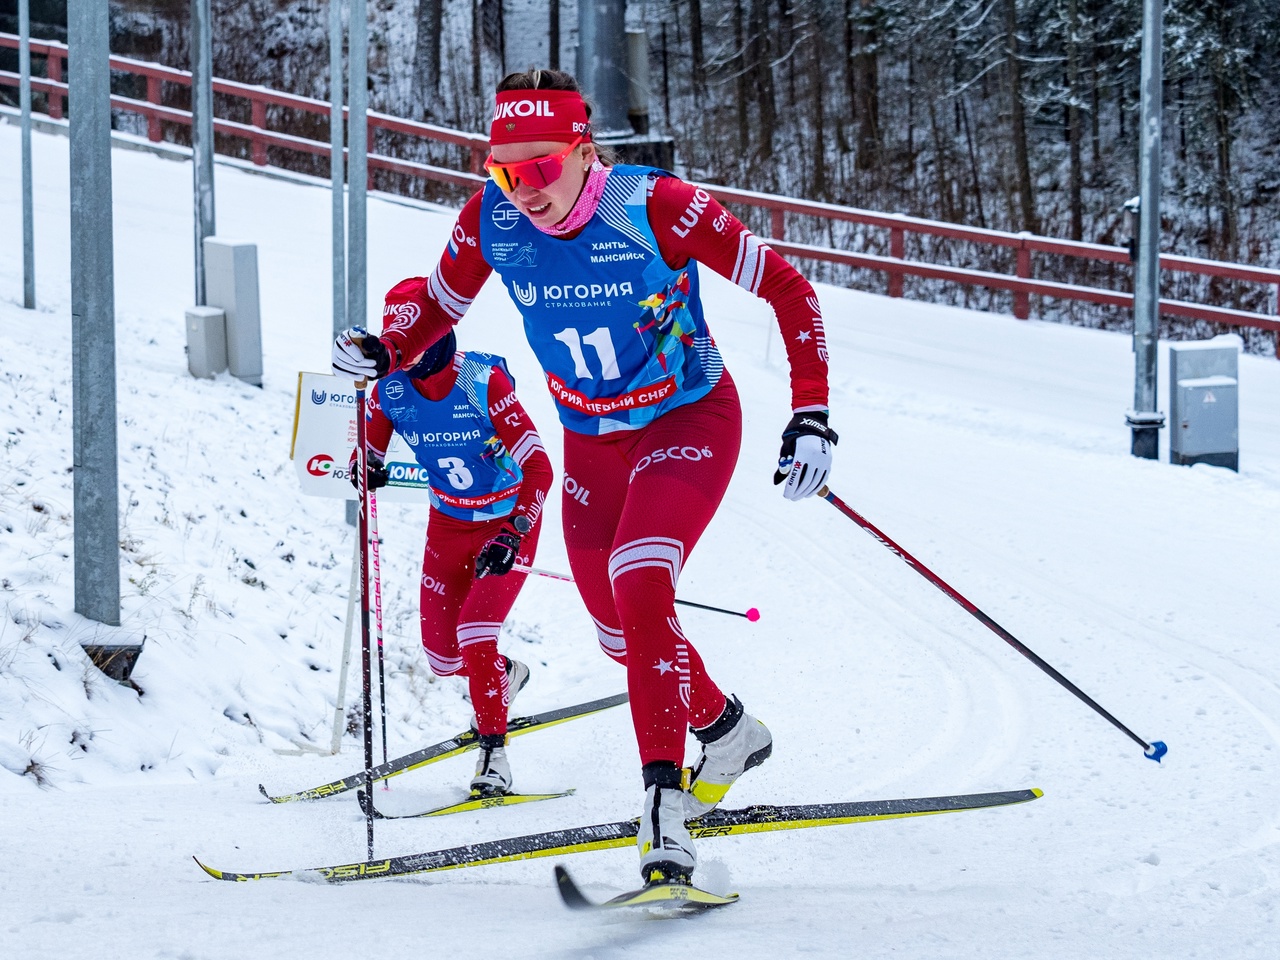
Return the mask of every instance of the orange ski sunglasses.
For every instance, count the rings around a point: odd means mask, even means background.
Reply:
[[[483,165],[499,188],[507,192],[513,192],[521,182],[535,189],[544,188],[557,181],[562,175],[565,162],[574,149],[586,140],[585,135],[581,135],[566,147],[562,152],[517,162],[504,164],[495,162],[491,153]]]

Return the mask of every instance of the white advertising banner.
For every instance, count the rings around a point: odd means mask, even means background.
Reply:
[[[348,464],[351,453],[356,448],[355,387],[351,380],[321,374],[300,372],[299,376],[291,454],[303,493],[307,495],[350,500],[356,499],[356,492],[349,478]],[[412,502],[429,502],[429,490],[425,472],[416,462],[411,451],[398,434],[393,434],[387,453],[386,463],[390,479],[388,485],[376,491],[379,501]]]

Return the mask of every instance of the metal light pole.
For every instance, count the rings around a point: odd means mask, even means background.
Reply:
[[[215,234],[214,159],[211,27],[210,0],[191,0],[192,119],[192,145],[193,167],[195,300],[197,306],[206,306],[206,292],[204,262],[204,239]]]
[[[346,269],[344,200],[344,93],[342,0],[330,0],[329,12],[330,88],[331,97],[330,112],[331,186],[332,214],[332,328],[335,335],[346,329]]]
[[[346,326],[367,327],[367,110],[368,102],[367,79],[367,55],[368,33],[366,0],[350,0],[348,34],[349,91],[348,96],[348,202],[347,297]],[[359,511],[353,501],[347,503],[347,521],[356,526]]]
[[[633,132],[628,116],[629,96],[629,80],[626,73],[627,43],[625,24],[625,0],[584,0],[578,4],[579,24],[579,38],[577,76],[587,94],[593,98],[596,108],[593,117],[593,135],[595,139],[630,136]]]
[[[330,0],[329,13],[330,80],[331,219],[332,257],[332,329],[335,336],[347,327],[347,276],[344,166],[345,127],[343,106],[344,102],[343,40],[342,0]],[[358,521],[358,505],[352,501],[346,501],[345,516],[348,525],[355,527]]]
[[[1135,380],[1134,405],[1126,419],[1132,430],[1131,452],[1135,456],[1153,460],[1158,458],[1159,432],[1164,423],[1164,414],[1156,410],[1158,341],[1162,99],[1162,0],[1143,0],[1143,36],[1141,58],[1141,98],[1138,233],[1138,249],[1134,288],[1134,330]]]
[[[367,56],[368,32],[366,0],[351,0],[349,18],[349,112],[348,135],[349,152],[348,187],[347,326],[366,326],[367,279],[366,274],[367,240]]]
[[[31,141],[31,79],[30,56],[30,0],[19,0],[19,68],[20,76],[22,229],[23,233],[23,304],[26,309],[35,309],[34,231]]]
[[[88,619],[111,625],[120,624],[119,537],[116,408],[108,4],[80,2],[68,4],[70,120],[71,218],[70,223],[73,374],[74,587],[76,611]]]

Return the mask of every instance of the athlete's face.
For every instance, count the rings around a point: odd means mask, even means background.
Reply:
[[[595,158],[595,149],[592,143],[583,143],[574,149],[565,160],[561,176],[553,182],[541,188],[534,188],[522,183],[518,183],[514,191],[503,191],[505,196],[516,206],[518,210],[539,226],[548,227],[560,222],[570,213],[581,192],[589,169]],[[492,158],[495,163],[510,164],[561,153],[568,146],[567,142],[539,141],[527,143],[498,144],[492,147]]]

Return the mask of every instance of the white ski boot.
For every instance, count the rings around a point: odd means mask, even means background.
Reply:
[[[723,799],[734,782],[746,771],[763,763],[772,753],[772,737],[765,725],[745,712],[739,698],[731,695],[721,716],[709,726],[691,731],[703,745],[700,758],[688,772],[688,811],[690,816],[700,816],[715,808]]]
[[[641,876],[646,885],[657,883],[690,883],[696,864],[696,854],[691,836],[685,825],[686,811],[686,795],[679,785],[680,769],[664,766],[656,770],[645,770],[646,790],[644,804],[640,818],[637,841],[640,857]]]
[[[503,795],[510,791],[513,781],[509,763],[505,751],[505,735],[481,735],[480,757],[477,761],[475,774],[470,783],[470,788],[473,795],[489,797]]]
[[[504,656],[505,668],[508,678],[508,717],[517,694],[527,685],[530,675],[530,668],[521,662]],[[470,720],[470,730],[474,733],[478,732],[478,722],[474,710]]]

